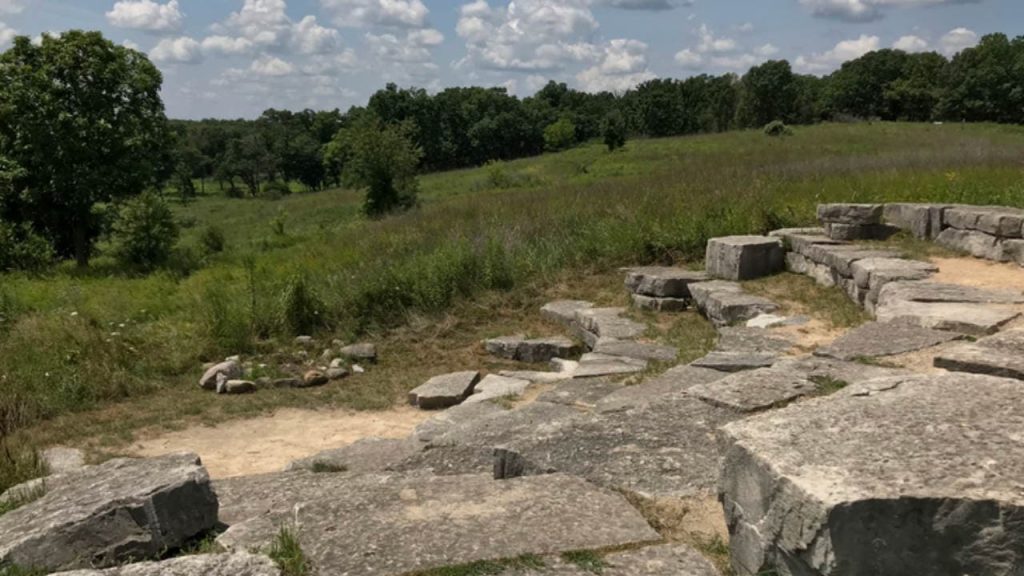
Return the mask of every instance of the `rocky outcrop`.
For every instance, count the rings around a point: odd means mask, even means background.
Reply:
[[[799,576],[903,574],[1012,574],[1024,561],[1024,501],[1018,480],[1024,472],[1024,452],[1016,435],[1024,424],[1024,417],[1016,407],[1021,390],[1015,381],[981,376],[952,374],[935,376],[912,376],[866,381],[829,397],[800,403],[727,425],[722,430],[728,446],[721,484],[721,497],[729,524],[733,569],[741,576],[769,572]]]
[[[61,572],[58,576],[232,576],[280,576],[281,570],[268,556],[244,552],[229,554],[206,554],[187,556],[156,562],[144,562],[103,570],[79,570],[67,572]]]
[[[392,466],[423,451],[423,443],[414,438],[396,439],[374,438],[363,438],[349,445],[340,448],[323,451],[312,456],[294,461],[287,466],[286,471],[301,470],[336,472],[370,473],[387,471]]]
[[[213,527],[217,521],[218,502],[210,486],[208,475],[195,454],[180,454],[150,459],[116,459],[68,474],[45,486],[47,492],[40,498],[0,517],[0,565],[10,564],[53,571],[79,568],[111,566],[128,561],[154,558],[168,550],[179,547],[189,539]]]

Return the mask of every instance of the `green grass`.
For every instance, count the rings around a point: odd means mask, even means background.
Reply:
[[[443,567],[415,573],[409,576],[490,576],[502,574],[510,570],[539,570],[545,568],[545,563],[540,557],[533,555],[525,555],[514,558],[483,561],[460,565]]]
[[[784,140],[768,138],[758,131],[632,142],[613,154],[596,142],[562,153],[503,163],[501,186],[494,187],[493,167],[425,175],[422,180],[421,208],[376,222],[360,217],[361,193],[349,190],[294,194],[277,201],[206,196],[175,210],[185,227],[181,244],[192,247],[202,267],[186,277],[172,271],[141,277],[121,273],[102,252],[86,273],[65,264],[40,277],[18,274],[0,274],[0,428],[10,443],[28,446],[67,440],[113,447],[127,443],[140,426],[177,426],[184,420],[211,422],[286,406],[385,408],[400,400],[410,383],[457,362],[481,363],[468,342],[481,330],[512,333],[536,313],[537,300],[554,295],[574,297],[587,290],[577,284],[587,278],[612,279],[610,289],[622,294],[619,266],[653,263],[699,264],[709,237],[814,223],[816,204],[828,201],[931,201],[1024,205],[1024,127],[867,123],[805,127]],[[238,353],[269,359],[290,345],[296,326],[315,325],[319,341],[366,339],[378,341],[386,354],[402,355],[339,387],[316,391],[277,390],[215,401],[195,387],[202,363]],[[859,323],[864,315],[837,290],[823,300],[805,284],[785,279],[839,327]],[[680,326],[665,337],[696,352],[702,348],[700,328]],[[224,232],[224,250],[205,253],[202,237],[212,225]],[[425,341],[432,353],[457,348],[459,353],[420,354]],[[297,300],[296,278],[306,281]]]
[[[825,396],[833,394],[849,386],[848,382],[828,376],[812,376],[808,379],[819,387],[817,388],[816,395],[820,396]]]
[[[323,461],[316,461],[312,464],[311,471],[314,473],[338,473],[345,472],[349,469],[345,466]]]
[[[595,574],[601,574],[606,566],[606,563],[600,555],[592,551],[581,550],[579,551],[572,551],[561,553],[562,560],[575,565],[582,570],[588,572]]]
[[[311,568],[296,536],[292,530],[282,526],[270,548],[267,555],[280,567],[282,576],[308,576],[311,572]]]

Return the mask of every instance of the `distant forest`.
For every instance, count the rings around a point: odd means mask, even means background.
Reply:
[[[1004,34],[994,34],[949,59],[937,53],[908,53],[889,49],[872,52],[848,62],[828,77],[794,74],[788,61],[770,61],[752,68],[744,75],[701,75],[681,80],[656,78],[622,94],[581,92],[552,81],[532,97],[520,99],[499,88],[450,88],[434,94],[418,88],[402,89],[392,84],[374,94],[366,105],[347,110],[294,112],[270,109],[256,120],[172,121],[175,143],[168,168],[170,183],[186,196],[212,183],[236,195],[257,195],[271,183],[296,182],[312,190],[341,184],[347,149],[345,130],[363,115],[376,115],[384,125],[405,123],[422,152],[421,169],[427,171],[451,169],[534,155],[598,138],[611,117],[624,124],[630,136],[661,137],[761,127],[776,120],[789,124],[808,124],[823,121],[883,120],[1024,123],[1024,36],[1011,40]]]

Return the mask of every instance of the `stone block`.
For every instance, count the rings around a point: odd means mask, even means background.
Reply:
[[[1003,241],[997,237],[980,231],[959,229],[950,227],[942,231],[935,240],[938,244],[950,249],[967,253],[977,258],[999,261],[1007,261],[1011,258],[1005,255],[1003,249]]]
[[[934,239],[942,230],[942,213],[950,205],[932,204],[902,203],[891,203],[884,206],[883,214],[883,223],[906,231],[916,238],[921,239]]]
[[[104,570],[87,569],[59,573],[59,576],[234,576],[280,576],[281,570],[267,555],[245,552],[230,554],[198,554],[169,559],[157,562],[142,562],[127,564],[123,566]]]
[[[871,240],[884,240],[896,234],[898,229],[890,226],[879,224],[857,224],[835,223],[825,223],[826,236],[836,241]]]
[[[813,394],[818,390],[818,385],[807,379],[789,372],[771,368],[764,368],[734,374],[712,382],[698,385],[688,389],[687,393],[714,405],[742,412],[754,412],[773,408],[801,397]]]
[[[541,309],[541,315],[545,318],[562,324],[570,327],[576,321],[576,314],[578,311],[594,307],[594,303],[578,300],[561,300],[545,304]]]
[[[473,391],[476,384],[480,381],[481,375],[476,370],[460,372],[436,376],[426,382],[409,393],[409,400],[410,404],[424,410],[431,410],[442,409],[462,403]]]
[[[704,357],[693,362],[691,366],[716,370],[722,372],[732,373],[769,367],[776,363],[780,358],[777,353],[767,352],[713,351]]]
[[[484,402],[501,398],[516,397],[521,396],[531,384],[531,381],[523,379],[509,377],[491,374],[483,378],[474,388],[474,392],[464,402],[469,403]]]
[[[627,289],[634,294],[658,298],[672,298],[683,299],[690,298],[690,293],[688,287],[691,283],[706,281],[710,279],[706,273],[701,271],[692,271],[680,268],[666,267],[643,267],[628,269],[625,284]]]
[[[777,238],[762,236],[734,236],[710,239],[708,243],[706,254],[706,266],[708,274],[712,277],[735,281],[755,279],[781,272],[784,268],[784,252],[781,241]]]
[[[881,224],[884,207],[880,204],[822,204],[817,207],[818,220],[823,223],[834,223],[858,225],[864,225]]]
[[[639,309],[657,312],[680,312],[685,311],[689,306],[690,298],[663,298],[640,295],[641,294],[631,294],[631,299],[633,306]]]
[[[959,345],[943,352],[934,359],[934,366],[951,371],[980,374],[1024,380],[1024,329],[1010,330],[980,339],[976,342]]]
[[[1020,238],[1024,227],[1024,210],[1005,207],[981,206],[958,206],[947,209],[944,213],[944,221],[947,226],[968,231],[976,231],[1001,238]]]

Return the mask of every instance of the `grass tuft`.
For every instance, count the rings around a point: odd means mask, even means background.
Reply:
[[[349,470],[346,466],[318,460],[318,461],[313,462],[311,469],[312,473],[341,473]]]
[[[268,555],[278,566],[281,570],[282,576],[308,576],[311,572],[311,567],[294,532],[287,527],[282,526],[270,548]]]
[[[575,565],[582,570],[595,574],[601,574],[607,565],[600,555],[592,551],[580,550],[582,551],[571,551],[562,553],[561,558],[567,562]]]
[[[809,377],[809,380],[818,386],[816,393],[819,396],[825,396],[833,394],[849,386],[849,382],[824,375],[818,375]]]
[[[545,567],[543,559],[535,555],[526,554],[515,558],[473,562],[467,564],[443,567],[415,573],[409,576],[493,576],[502,574],[510,570],[539,570]]]

